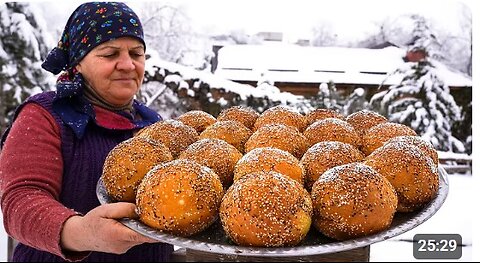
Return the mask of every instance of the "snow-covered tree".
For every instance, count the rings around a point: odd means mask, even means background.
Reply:
[[[437,150],[448,151],[464,152],[465,148],[461,141],[460,141],[452,135],[452,126],[457,122],[461,120],[461,110],[450,93],[449,88],[440,78],[432,65],[429,61],[421,61],[416,63],[411,62],[406,63],[405,68],[399,69],[396,73],[404,73],[405,76],[399,85],[390,86],[387,90],[378,93],[373,96],[370,102],[373,108],[377,110],[387,117],[390,121],[405,124],[411,127],[426,140],[431,142]]]
[[[150,2],[143,3],[139,9],[139,15],[143,23],[145,36],[145,41],[149,49],[156,50],[162,59],[199,69],[206,69],[213,55],[210,41],[208,37],[194,31],[192,27],[192,23],[185,11],[185,8],[180,5],[172,5],[162,2]]]
[[[457,122],[453,127],[452,132],[453,135],[464,143],[466,149],[465,150],[466,153],[471,154],[472,152],[472,108],[471,93],[470,95],[470,100],[466,105],[462,106],[462,111],[461,122]]]
[[[365,89],[361,88],[356,88],[348,97],[346,100],[345,104],[343,107],[343,112],[345,116],[347,116],[353,113],[364,109],[368,109],[369,105],[369,104],[366,98],[366,93]]]
[[[449,86],[445,84],[437,72],[435,66],[438,62],[431,57],[438,49],[435,36],[431,33],[425,25],[424,21],[421,17],[416,20],[418,22],[413,33],[413,41],[409,47],[409,51],[416,50],[423,50],[428,56],[417,62],[408,62],[391,74],[400,74],[404,76],[400,84],[391,86],[387,89],[374,95],[370,102],[373,108],[377,110],[393,122],[402,123],[411,127],[426,140],[431,142],[437,150],[447,151],[464,152],[465,148],[462,142],[452,135],[452,128],[455,123],[461,120],[461,110],[450,93]]]
[[[398,46],[405,46],[411,41],[413,28],[422,20],[424,24],[436,37],[439,47],[439,54],[441,54],[444,60],[442,62],[455,69],[465,73],[471,76],[472,56],[472,14],[470,8],[463,3],[458,3],[458,10],[451,10],[452,13],[458,13],[458,23],[456,30],[446,29],[442,27],[431,18],[427,19],[415,14],[403,14],[396,16],[387,16],[373,23],[374,29],[371,34],[366,34],[364,38],[357,42],[352,42],[352,46],[364,48],[376,48],[391,44]],[[455,26],[455,20],[451,20],[450,26]]]
[[[41,68],[41,64],[43,60],[52,46],[51,38],[47,33],[43,18],[38,16],[30,6],[29,3],[10,2],[0,3],[0,103],[0,133],[5,129],[12,116],[14,109],[25,99],[29,96],[42,91],[50,89],[53,87],[50,74]]]
[[[438,41],[436,36],[431,29],[431,27],[425,17],[415,14],[410,16],[414,22],[414,26],[412,34],[412,39],[408,47],[408,51],[422,51],[426,52],[426,56],[431,59],[438,60],[443,60],[444,58],[440,52],[441,46]]]
[[[472,76],[472,11],[464,3],[460,3],[460,12],[458,24],[459,30],[454,32],[445,30],[438,32],[438,38],[441,45],[441,49],[445,56],[447,65],[460,71]]]
[[[189,85],[177,74],[169,72],[165,69],[156,68],[156,70],[147,70],[145,74],[145,82],[137,95],[137,99],[141,100],[149,107],[156,110],[163,118],[174,118],[187,111],[184,101],[181,100],[177,94],[182,94],[181,89],[182,89]],[[184,94],[185,96],[189,94]]]
[[[324,20],[325,21],[320,21],[317,25],[313,27],[312,32],[313,30],[312,45],[313,46],[317,46],[322,47],[329,46],[333,46],[337,44],[337,34],[334,33],[334,30],[332,25],[331,22],[326,21]]]
[[[140,9],[140,16],[143,23],[146,42],[150,44],[149,48],[154,49],[163,59],[177,63],[181,62],[183,55],[188,48],[188,44],[190,40],[191,34],[190,22],[188,22],[188,17],[177,7],[163,4],[161,3],[152,3],[144,4],[144,7]]]
[[[316,108],[323,108],[332,109],[336,110],[340,112],[342,111],[343,106],[341,106],[339,102],[340,98],[338,93],[334,82],[332,81],[331,81],[327,83],[324,82],[319,85],[319,90],[316,96],[312,97],[311,100],[312,105]]]

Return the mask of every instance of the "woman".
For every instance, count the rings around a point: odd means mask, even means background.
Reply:
[[[163,244],[134,232],[117,221],[120,217],[136,217],[135,205],[130,203],[120,203],[100,205],[96,197],[96,184],[101,175],[104,161],[109,151],[117,144],[133,136],[134,132],[161,119],[159,115],[133,99],[143,81],[145,60],[145,46],[142,27],[137,15],[123,3],[97,2],[81,4],[72,14],[68,21],[58,46],[50,52],[42,66],[54,74],[62,73],[58,80],[56,92],[45,92],[29,98],[16,111],[14,122],[1,139],[3,147],[0,156],[1,203],[5,228],[8,234],[20,242],[13,254],[13,261],[138,261],[168,261],[173,249],[172,245]]]

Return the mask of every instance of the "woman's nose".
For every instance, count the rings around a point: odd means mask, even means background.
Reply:
[[[116,65],[117,69],[121,70],[125,70],[129,71],[130,70],[134,70],[135,68],[134,62],[132,58],[131,58],[129,54],[121,54],[119,57],[119,59]]]

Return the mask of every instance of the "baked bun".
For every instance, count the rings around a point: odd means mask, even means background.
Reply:
[[[168,147],[174,158],[177,158],[181,151],[185,150],[188,146],[199,139],[198,135],[194,128],[186,125],[179,121],[175,120],[163,120],[155,123],[142,129],[136,136],[149,138],[153,140],[164,144]]]
[[[376,125],[371,128],[366,132],[362,138],[362,145],[361,150],[367,155],[371,154],[374,150],[380,147],[390,139],[399,136],[417,136],[416,132],[411,128],[405,125],[397,123],[388,122],[384,122]]]
[[[311,227],[312,205],[310,195],[299,183],[277,172],[270,171],[268,172],[256,172],[243,176],[228,189],[222,201],[220,208],[220,217],[222,225],[226,233],[235,244],[242,246],[273,247],[294,246],[303,240]]]
[[[323,109],[319,108],[310,112],[305,115],[307,122],[307,126],[308,126],[319,120],[322,120],[328,118],[335,118],[343,120],[345,120],[344,116],[338,112],[332,109]]]
[[[372,127],[378,124],[387,122],[389,120],[388,119],[381,115],[373,111],[367,110],[363,110],[352,113],[345,118],[347,122],[354,127],[355,130],[359,135],[361,137]]]
[[[418,136],[400,136],[390,139],[385,143],[403,142],[414,145],[420,148],[421,151],[423,152],[432,159],[437,166],[438,166],[439,160],[437,151],[431,143],[425,140]]]
[[[438,169],[431,159],[416,146],[402,142],[395,143],[389,143],[379,148],[365,158],[365,164],[370,166],[388,179],[395,189],[398,196],[398,212],[410,212],[419,209],[432,200],[435,196],[439,187]]]
[[[147,138],[138,137],[134,137],[120,143],[109,152],[105,160],[101,177],[108,195],[114,199],[120,201],[135,203],[136,192],[140,183],[149,170],[158,164],[173,160],[173,158],[168,148],[163,144],[155,142]]]
[[[194,111],[189,111],[177,117],[177,120],[195,129],[197,132],[199,134],[209,126],[216,122],[217,121],[215,117],[208,113],[200,110],[192,110]]]
[[[361,140],[357,133],[355,131],[353,127],[345,121],[337,118],[327,118],[322,120],[317,121],[307,127],[303,134],[307,139],[310,146],[322,141],[337,141],[347,143],[359,148]]]
[[[314,210],[313,223],[315,228],[326,236],[338,240],[345,240],[370,235],[385,230],[390,226],[397,207],[397,197],[393,188],[387,179],[372,168],[361,163],[351,163],[332,168],[326,171],[313,185],[311,194]]]
[[[255,122],[260,114],[250,107],[240,106],[235,106],[228,108],[221,111],[217,118],[218,121],[225,121],[230,120],[237,121],[243,124],[243,125],[251,130],[253,129]]]
[[[180,236],[189,236],[201,232],[212,224],[218,217],[218,213],[220,205],[224,192],[220,178],[210,168],[201,165],[193,161],[184,159],[180,159],[156,166],[145,176],[138,189],[136,202],[138,215],[140,220],[147,225],[160,231]]]
[[[323,141],[315,144],[307,150],[301,159],[300,164],[304,167],[305,173],[305,188],[310,191],[313,185],[321,175],[329,169],[341,165],[356,162],[360,162],[365,158],[361,151],[350,144],[336,141]]]
[[[269,124],[259,128],[259,129],[252,134],[245,144],[246,153],[256,148],[269,147],[277,148],[288,152],[295,156],[296,158],[300,159],[308,147],[307,138],[295,128],[293,127],[280,124]]]
[[[303,187],[305,174],[303,168],[300,164],[299,160],[290,153],[281,149],[268,147],[257,148],[250,151],[243,156],[237,163],[234,170],[234,181],[238,180],[243,176],[250,173],[264,171],[275,171],[299,182]]]
[[[234,169],[237,162],[242,158],[242,154],[232,145],[220,139],[207,138],[205,139],[201,139],[192,144],[184,151],[180,154],[179,159],[187,159],[195,161],[212,169],[219,177],[225,189],[226,189],[233,183]]]
[[[223,140],[232,145],[243,154],[245,151],[245,144],[248,139],[253,132],[238,121],[218,121],[205,129],[200,135],[200,139],[210,138]]]
[[[292,127],[296,128],[299,132],[303,132],[307,125],[307,121],[305,116],[287,107],[283,106],[275,106],[268,109],[261,114],[260,115],[255,122],[253,131],[256,131],[260,128],[266,125],[273,124],[281,124]]]

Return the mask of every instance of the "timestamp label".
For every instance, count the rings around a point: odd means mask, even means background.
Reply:
[[[462,256],[462,239],[461,235],[457,234],[416,234],[413,239],[413,256],[417,259],[460,259]]]

